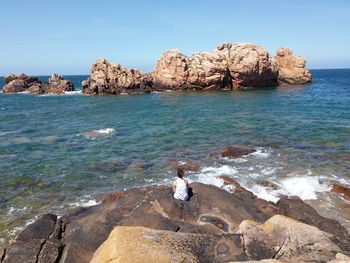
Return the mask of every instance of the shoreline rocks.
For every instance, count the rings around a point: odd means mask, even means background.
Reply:
[[[62,76],[57,74],[53,74],[49,79],[48,82],[44,82],[39,81],[37,77],[33,77],[22,74],[17,76],[13,74],[5,77],[5,84],[3,88],[3,93],[15,93],[24,92],[34,94],[62,94],[67,91],[74,91],[74,85],[68,80],[64,80]]]
[[[188,202],[173,200],[171,186],[157,186],[132,189],[107,195],[99,205],[77,208],[58,219],[53,215],[45,215],[40,219],[25,228],[5,251],[1,263],[16,262],[58,262],[62,263],[89,262],[104,262],[109,259],[113,262],[160,262],[161,258],[166,262],[177,262],[170,255],[192,259],[188,262],[218,262],[275,259],[290,262],[304,261],[323,262],[334,260],[336,253],[349,254],[350,237],[346,230],[337,221],[320,216],[314,209],[300,200],[284,197],[276,204],[260,199],[231,179],[226,182],[235,186],[232,193],[212,185],[197,183],[190,184],[193,194]],[[319,244],[326,244],[323,250],[319,248]],[[302,240],[302,246],[298,246],[298,240]],[[302,235],[304,231],[308,233],[306,237]]]

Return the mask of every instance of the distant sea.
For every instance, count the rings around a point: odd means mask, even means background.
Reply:
[[[312,70],[313,83],[305,86],[270,88],[253,90],[192,92],[186,91],[124,96],[86,96],[76,93],[57,95],[0,94],[0,248],[21,229],[40,215],[49,212],[61,214],[72,208],[81,205],[91,205],[96,203],[94,197],[99,194],[146,185],[170,184],[175,177],[168,167],[171,160],[183,161],[192,160],[202,165],[200,171],[188,175],[190,180],[223,186],[216,176],[225,175],[233,178],[260,197],[276,202],[281,194],[298,195],[323,215],[334,218],[350,229],[350,203],[331,191],[332,181],[350,186],[350,69],[337,70]],[[233,160],[221,158],[219,153],[227,145],[253,146],[258,151],[245,157]],[[88,76],[64,76],[75,84],[77,89],[81,89],[81,82]],[[269,180],[277,184],[277,189],[266,188],[258,183],[262,180]],[[0,78],[0,88],[4,79]],[[47,80],[47,75],[40,80]]]

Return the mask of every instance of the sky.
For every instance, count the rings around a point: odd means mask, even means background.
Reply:
[[[222,42],[247,42],[256,44],[266,48],[271,55],[275,55],[276,48],[289,47],[297,54],[307,58],[307,68],[350,68],[350,0],[317,1],[311,0],[293,0],[288,1],[270,0],[237,1],[231,0],[178,0],[118,1],[62,0],[58,1],[48,0],[0,0],[0,75],[23,73],[37,75],[47,75],[56,72],[62,74],[88,74],[92,64],[97,58],[105,58],[114,63],[119,63],[127,67],[137,68],[147,72],[153,69],[156,61],[164,51],[178,47],[186,56],[196,52],[211,51]]]

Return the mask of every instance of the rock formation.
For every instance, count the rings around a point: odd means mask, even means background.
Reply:
[[[294,56],[291,50],[287,48],[281,48],[277,50],[275,59],[279,69],[278,80],[279,84],[288,84],[292,85],[301,84],[305,84],[311,82],[312,78],[311,77],[311,73],[305,68],[306,64],[306,60],[300,56]]]
[[[34,87],[40,89],[42,84],[36,77],[31,77],[24,74],[22,74],[18,76],[11,74],[13,75],[6,76],[3,91],[5,93],[14,93],[23,92],[27,90],[32,87],[33,87],[34,90]]]
[[[10,247],[6,249],[2,258],[1,263],[16,262],[64,262],[68,263],[83,262],[107,262],[160,262],[178,262],[185,257],[190,262],[220,262],[271,259],[281,258],[283,262],[300,262],[304,261],[321,262],[335,260],[336,253],[349,254],[350,238],[346,230],[335,220],[325,218],[317,214],[315,210],[301,201],[284,197],[276,204],[257,198],[254,194],[246,190],[233,180],[228,178],[225,183],[234,185],[232,193],[216,187],[199,183],[190,184],[193,194],[188,202],[173,200],[171,187],[165,186],[140,188],[119,192],[105,196],[101,204],[94,206],[75,209],[58,219],[55,215],[46,215],[29,226],[15,238]],[[290,217],[275,217],[279,214]],[[302,235],[305,230],[306,236]]]
[[[12,93],[25,92],[35,94],[61,94],[67,91],[74,91],[74,87],[72,83],[68,80],[64,80],[62,76],[57,74],[54,74],[50,77],[48,82],[44,83],[40,82],[37,77],[32,77],[22,74],[18,76],[14,75],[10,75],[5,78],[5,85],[3,89],[3,93]]]
[[[225,43],[217,47],[213,53],[197,53],[188,58],[176,49],[165,52],[157,62],[155,70],[151,74],[154,80],[155,86],[165,87],[169,89],[231,89],[243,87],[256,87],[277,86],[277,81],[278,69],[276,64],[265,49],[255,45],[242,43],[236,44]]]
[[[212,53],[205,52],[201,53],[196,53],[191,56],[187,56],[181,53],[179,49],[174,49],[167,51],[158,59],[154,70],[148,74],[144,74],[140,71],[127,69],[118,64],[111,64],[105,59],[98,60],[92,67],[89,79],[83,82],[83,92],[89,94],[126,94],[155,91],[172,90],[228,90],[249,87],[274,87],[280,84],[304,84],[311,81],[311,74],[305,68],[305,59],[299,56],[293,56],[291,50],[284,48],[278,50],[275,59],[270,57],[269,53],[263,48],[253,44],[243,43],[234,44],[228,43],[220,44]]]
[[[96,61],[93,65],[90,72],[90,76],[88,80],[83,81],[82,85],[83,87],[83,93],[95,95],[100,94],[117,94],[141,92],[147,92],[147,90],[150,90],[151,84],[148,83],[147,77],[141,71],[132,69],[130,70],[125,68],[118,64],[110,64],[106,59],[101,59]]]

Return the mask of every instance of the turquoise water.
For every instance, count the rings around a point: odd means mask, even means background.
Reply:
[[[193,160],[201,165],[200,171],[189,175],[189,179],[220,185],[217,175],[224,174],[236,179],[243,185],[267,200],[276,201],[280,194],[296,194],[312,205],[321,213],[337,219],[349,228],[349,203],[329,191],[332,181],[350,184],[350,69],[338,70],[313,70],[313,84],[306,86],[241,91],[189,92],[171,92],[126,96],[84,96],[79,94],[43,96],[23,94],[0,94],[0,243],[6,244],[24,225],[43,213],[52,212],[61,214],[75,206],[93,204],[94,196],[102,193],[149,184],[169,184],[174,177],[168,166],[171,160]],[[257,153],[232,161],[218,157],[220,152],[227,145],[255,146]],[[256,183],[262,179],[268,179],[278,184],[279,190],[265,189]],[[79,86],[85,76],[65,76]],[[136,167],[135,163],[142,163],[144,167]],[[100,130],[92,135],[86,132]]]

